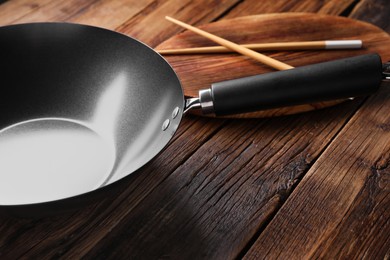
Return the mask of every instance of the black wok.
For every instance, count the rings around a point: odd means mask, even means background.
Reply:
[[[0,123],[0,205],[4,208],[36,205],[60,201],[96,190],[118,181],[146,164],[164,148],[173,136],[185,111],[192,108],[202,109],[204,113],[214,113],[218,115],[245,112],[268,108],[365,95],[372,93],[377,89],[382,79],[382,64],[378,54],[372,54],[241,79],[213,84],[212,88],[200,91],[200,98],[185,100],[179,80],[172,68],[160,55],[139,41],[112,31],[89,26],[59,23],[37,23],[0,27],[1,110]]]

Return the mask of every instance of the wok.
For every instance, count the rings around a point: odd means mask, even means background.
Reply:
[[[1,110],[0,123],[0,207],[7,208],[46,204],[71,198],[95,191],[114,183],[134,172],[155,157],[169,142],[177,129],[184,113],[193,108],[218,115],[246,112],[268,108],[365,95],[375,92],[382,79],[382,62],[377,53],[307,66],[289,70],[212,84],[212,88],[200,91],[199,98],[185,100],[179,79],[172,68],[158,53],[137,40],[115,32],[100,28],[82,25],[61,23],[35,23],[0,27]]]

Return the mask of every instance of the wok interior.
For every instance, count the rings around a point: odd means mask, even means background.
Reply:
[[[0,168],[0,205],[15,205],[45,202],[75,196],[114,182],[133,172],[145,164],[164,148],[178,127],[182,114],[184,102],[182,90],[176,75],[167,62],[151,49],[138,41],[117,33],[98,28],[73,24],[40,23],[10,26],[0,28],[1,103],[0,128]],[[177,106],[180,112],[176,117],[171,116]],[[164,132],[162,126],[167,119],[170,123]]]

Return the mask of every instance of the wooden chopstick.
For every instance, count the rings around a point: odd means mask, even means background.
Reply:
[[[258,51],[289,50],[306,50],[329,49],[357,49],[362,47],[362,40],[327,40],[325,41],[313,41],[291,42],[267,43],[243,44],[239,46],[241,46],[253,50]],[[178,49],[156,50],[161,54],[167,55],[172,54],[194,54],[217,53],[225,53],[232,52],[232,50],[222,46],[212,46],[208,47],[184,48]]]
[[[182,27],[194,32],[211,40],[229,49],[231,49],[241,54],[252,58],[278,70],[286,70],[294,68],[294,67],[262,54],[241,46],[237,44],[220,37],[207,32],[170,17],[166,16],[165,18],[170,21]]]

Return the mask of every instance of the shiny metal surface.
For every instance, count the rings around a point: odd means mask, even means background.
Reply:
[[[184,114],[188,112],[188,111],[192,109],[196,109],[201,108],[200,101],[200,99],[198,98],[187,98],[185,101],[185,103]]]
[[[199,98],[201,107],[204,114],[211,114],[215,112],[214,108],[214,104],[212,94],[212,90],[210,89],[199,90]]]
[[[51,201],[82,194],[114,182],[130,174],[148,162],[164,148],[175,132],[181,119],[184,108],[184,98],[178,78],[170,66],[161,56],[145,45],[129,37],[107,30],[88,26],[58,23],[39,23],[9,26],[0,28],[0,73],[1,77],[0,154],[0,205],[18,205]],[[165,120],[171,121],[166,130],[162,132],[162,125]],[[178,114],[172,118],[172,112],[178,107]]]
[[[166,119],[163,123],[162,126],[162,130],[165,131],[167,130],[170,124],[170,119]]]
[[[178,115],[180,111],[180,109],[181,108],[177,107],[173,110],[172,114],[172,118],[175,119]]]

